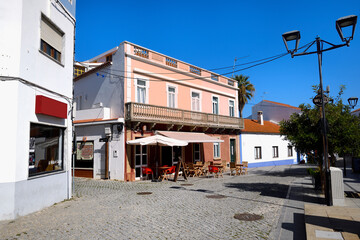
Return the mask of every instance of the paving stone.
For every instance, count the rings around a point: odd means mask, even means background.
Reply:
[[[289,174],[289,170],[297,172],[298,166],[279,166],[250,170],[247,176],[231,176],[225,173],[223,178],[188,178],[187,182],[180,180],[176,183],[171,181],[155,182],[146,181],[142,182],[124,182],[108,180],[97,180],[81,178],[75,178],[75,193],[73,199],[59,203],[35,213],[20,217],[13,221],[0,221],[0,239],[269,239],[278,223],[282,207],[284,203],[288,187],[295,179],[303,177],[306,173],[305,168],[300,168],[301,174]],[[235,213],[247,213],[261,215],[262,219],[255,221],[240,221],[234,218]],[[205,197],[211,195],[222,195],[226,198],[215,199]],[[137,192],[153,192],[149,195],[138,195]],[[191,186],[181,186],[185,183],[194,184]]]

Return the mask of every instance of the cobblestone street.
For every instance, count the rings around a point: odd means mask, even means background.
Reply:
[[[293,165],[250,169],[248,175],[238,176],[231,176],[227,173],[221,178],[189,178],[185,182],[181,176],[176,183],[171,181],[155,182],[146,181],[140,182],[123,182],[108,180],[97,180],[81,178],[75,178],[75,195],[73,199],[56,204],[39,212],[18,218],[12,221],[0,221],[0,239],[272,239],[279,223],[282,208],[288,194],[289,186],[295,181],[306,176],[305,166]],[[260,215],[262,219],[254,221],[242,221],[235,219],[234,215],[239,213],[248,213]],[[150,195],[139,195],[140,192],[150,192]]]

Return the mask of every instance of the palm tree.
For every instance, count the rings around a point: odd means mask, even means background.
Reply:
[[[241,119],[242,117],[242,111],[245,105],[254,95],[255,89],[253,85],[254,84],[251,84],[249,80],[249,76],[244,75],[240,74],[241,75],[236,75],[234,76],[236,77],[232,78],[238,82],[239,93],[238,91],[238,102],[240,114]]]

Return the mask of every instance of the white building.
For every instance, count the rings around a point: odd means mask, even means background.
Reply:
[[[286,165],[297,163],[297,153],[294,147],[280,135],[279,129],[279,125],[269,121],[263,121],[262,112],[258,112],[258,120],[244,119],[244,128],[241,132],[240,137],[240,149],[242,161],[247,161],[250,168],[254,167]]]
[[[71,170],[72,125],[71,120],[73,60],[74,54],[75,0],[15,0],[11,1],[0,1],[0,10],[1,14],[0,23],[0,99],[3,116],[0,121],[0,129],[1,135],[0,144],[1,148],[0,189],[0,220],[11,219],[36,211],[60,201],[71,198]]]
[[[357,109],[351,112],[351,114],[356,116],[360,116],[360,108],[358,109]]]
[[[300,113],[301,109],[300,108],[285,104],[266,100],[263,100],[257,104],[252,107],[252,112],[251,119],[257,119],[257,115],[259,111],[263,111],[263,117],[265,121],[271,121],[277,123],[278,123],[282,120],[288,120],[292,113]]]

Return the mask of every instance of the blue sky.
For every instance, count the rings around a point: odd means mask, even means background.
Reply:
[[[206,69],[212,69],[234,65],[234,58],[238,58],[237,65],[283,53],[286,51],[281,35],[285,32],[298,29],[301,33],[300,47],[314,40],[316,36],[335,44],[342,43],[335,28],[335,22],[338,18],[349,15],[360,15],[360,0],[329,0],[275,1],[261,0],[247,1],[243,0],[201,1],[165,1],[133,0],[129,1],[109,0],[103,1],[87,0],[77,0],[76,48],[75,59],[80,62],[89,59],[118,45],[125,40]],[[302,103],[311,103],[311,99],[314,95],[310,86],[319,83],[317,56],[311,55],[292,58],[288,55],[275,61],[246,70],[238,72],[249,76],[256,89],[255,96],[244,109],[243,116],[250,115],[252,106],[264,99],[297,106]],[[347,85],[343,100],[353,96],[360,97],[360,28],[358,23],[354,38],[349,47],[344,47],[323,53],[323,84],[330,87],[331,95],[336,95],[341,84]],[[220,74],[232,71],[232,69],[214,71]]]

